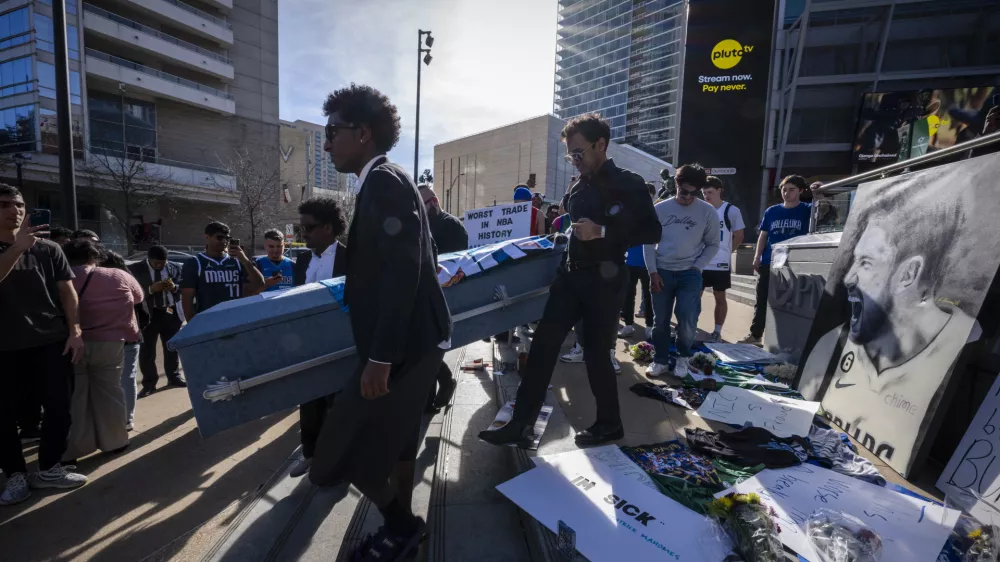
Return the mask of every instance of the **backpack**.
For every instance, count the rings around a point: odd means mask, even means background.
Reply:
[[[729,216],[729,212],[732,204],[727,202],[726,207],[724,213],[724,222],[725,226],[728,231],[732,232],[732,225]]]

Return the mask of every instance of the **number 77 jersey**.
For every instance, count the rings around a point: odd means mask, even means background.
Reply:
[[[238,260],[226,254],[220,259],[210,257],[203,253],[199,253],[193,259],[189,259],[184,266],[181,287],[195,289],[196,308],[198,312],[203,312],[218,304],[243,297],[243,287],[247,280],[246,272]]]

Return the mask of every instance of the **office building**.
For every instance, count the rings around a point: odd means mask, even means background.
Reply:
[[[66,0],[70,60],[74,150],[76,155],[80,227],[96,230],[108,246],[123,249],[127,235],[138,248],[156,241],[166,244],[201,246],[203,226],[209,220],[229,220],[238,201],[233,192],[235,180],[225,164],[237,148],[272,155],[278,144],[277,0]],[[23,166],[23,189],[29,208],[51,208],[55,225],[63,221],[58,176],[52,7],[48,1],[12,0],[0,17],[0,107],[6,138],[0,140],[0,154],[31,158]],[[162,193],[159,198],[141,197],[143,206],[123,215],[125,191],[112,168],[128,171],[134,184]],[[5,166],[2,174],[12,182],[14,166]]]
[[[466,210],[511,202],[515,185],[534,183],[533,191],[543,194],[546,202],[559,203],[577,170],[564,158],[566,150],[561,138],[561,132],[567,122],[552,115],[543,115],[512,124],[439,144],[434,147],[434,181],[436,193],[444,210],[457,216],[463,216]],[[612,142],[608,148],[608,156],[614,159],[617,165],[631,170],[660,187],[660,171],[671,166],[666,162],[630,146]]]
[[[280,132],[281,161],[281,179],[283,186],[304,193],[306,198],[313,196],[329,195],[329,192],[348,189],[350,182],[350,174],[341,174],[336,171],[329,156],[323,149],[325,138],[325,126],[299,120],[292,122],[282,120]]]
[[[672,161],[676,158],[677,121],[683,53],[686,5],[685,0],[559,0],[555,80],[554,115],[564,119],[595,111],[611,121],[613,140],[633,146],[659,158]]]

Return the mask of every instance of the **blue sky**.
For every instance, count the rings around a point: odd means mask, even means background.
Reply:
[[[417,29],[433,30],[432,65],[423,67],[421,93],[420,169],[433,168],[433,145],[552,111],[556,16],[556,0],[283,0],[279,5],[280,118],[325,123],[321,104],[329,92],[353,82],[370,84],[385,93],[398,107],[402,123],[401,141],[389,156],[410,171],[413,161],[415,113]]]

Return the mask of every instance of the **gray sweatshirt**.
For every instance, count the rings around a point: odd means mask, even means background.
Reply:
[[[644,245],[643,250],[645,263],[648,271],[652,273],[659,269],[671,271],[682,271],[693,268],[701,270],[715,257],[721,244],[721,233],[718,212],[711,204],[699,199],[687,206],[680,205],[674,197],[654,205],[654,209],[662,226],[662,233],[660,241],[657,245]]]

